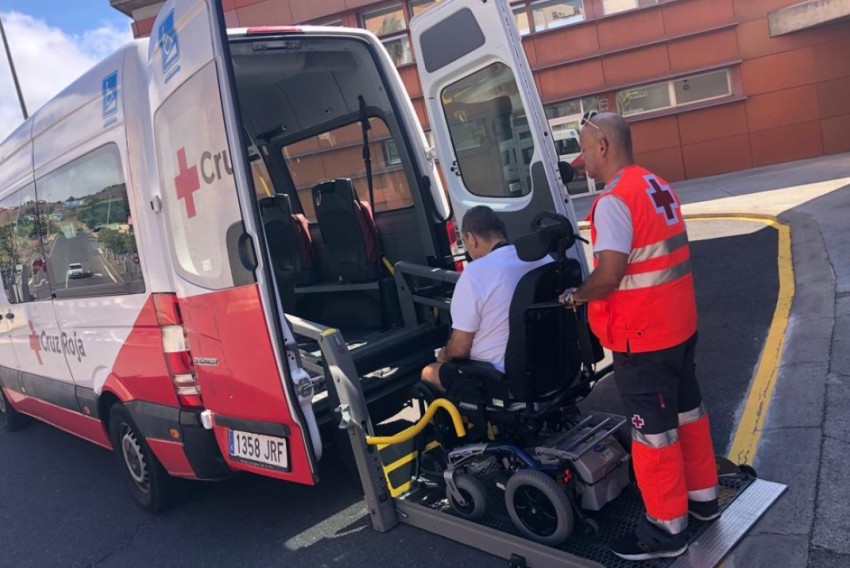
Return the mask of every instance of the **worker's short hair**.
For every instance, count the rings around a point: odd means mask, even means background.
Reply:
[[[495,213],[492,209],[486,206],[480,205],[472,208],[467,211],[464,216],[462,222],[461,232],[467,234],[472,234],[485,239],[491,239],[496,238],[507,239],[507,234],[505,224]]]

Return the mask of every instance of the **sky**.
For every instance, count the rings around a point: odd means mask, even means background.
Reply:
[[[131,20],[110,6],[109,0],[0,0],[0,12],[26,105],[30,115],[95,64],[132,39]],[[23,119],[4,50],[0,49],[0,140],[4,139]]]

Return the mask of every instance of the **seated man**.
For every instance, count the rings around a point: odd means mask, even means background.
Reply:
[[[490,363],[501,372],[505,370],[504,361],[509,332],[509,311],[512,298],[520,279],[532,269],[552,261],[548,256],[536,262],[524,262],[518,258],[515,247],[508,243],[504,224],[488,206],[476,206],[466,212],[462,220],[461,235],[467,252],[473,260],[462,273],[456,285],[451,303],[452,333],[446,345],[439,351],[436,362],[425,367],[421,374],[421,379],[443,394],[457,378],[458,372],[452,361],[468,359]]]

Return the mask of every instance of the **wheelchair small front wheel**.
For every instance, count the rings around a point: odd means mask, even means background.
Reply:
[[[537,542],[551,546],[560,545],[574,531],[574,516],[569,499],[562,488],[549,476],[537,470],[520,470],[511,477],[506,484],[505,499],[508,512],[515,526],[526,537]]]
[[[465,501],[465,505],[460,505],[455,499],[450,488],[446,488],[447,499],[450,506],[454,513],[465,519],[475,521],[480,520],[486,513],[487,509],[486,490],[482,482],[473,476],[468,474],[457,474],[455,477],[455,484],[458,490]]]

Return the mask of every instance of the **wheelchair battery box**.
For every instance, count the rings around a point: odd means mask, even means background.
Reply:
[[[581,496],[581,505],[583,509],[597,511],[617,497],[630,482],[628,466],[631,457],[613,436],[609,435],[604,438],[586,441],[593,445],[581,454],[578,458],[572,461],[573,468],[579,479],[579,492]]]

